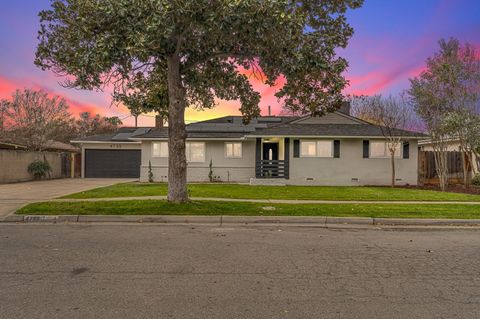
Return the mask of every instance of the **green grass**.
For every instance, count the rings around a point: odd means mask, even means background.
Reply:
[[[475,195],[427,190],[383,187],[341,187],[319,186],[256,186],[232,184],[190,184],[188,187],[190,197],[197,197],[229,198],[242,199],[287,199],[320,200],[355,200],[359,201],[370,200],[425,201],[480,201],[480,195]],[[111,186],[99,188],[66,196],[63,198],[73,198],[77,199],[96,198],[149,196],[163,195],[167,195],[167,184],[161,183],[150,184],[144,183],[124,183]]]
[[[291,204],[269,204],[242,202],[197,201],[184,204],[174,204],[161,200],[126,200],[121,201],[73,202],[51,202],[33,203],[19,210],[17,214],[40,215],[211,215],[264,216],[332,216],[355,217],[426,218],[456,218],[467,219],[480,218],[480,205],[452,204],[425,204],[421,205],[415,204]],[[264,208],[274,206],[274,210]]]

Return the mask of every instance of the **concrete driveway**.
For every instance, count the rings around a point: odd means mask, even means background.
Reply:
[[[119,183],[134,181],[135,179],[90,179],[60,179],[44,181],[38,181],[10,184],[4,184],[0,185],[0,219],[1,219],[12,213],[17,209],[31,202],[47,200],[73,193],[87,190],[99,187],[107,186]]]

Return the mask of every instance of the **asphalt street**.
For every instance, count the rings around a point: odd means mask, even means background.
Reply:
[[[263,318],[480,318],[480,230],[414,230],[338,229],[287,227],[229,227],[116,224],[107,225],[91,224],[0,224],[0,318]]]

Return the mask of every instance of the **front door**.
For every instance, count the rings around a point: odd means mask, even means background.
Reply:
[[[279,144],[277,143],[264,143],[263,146],[263,160],[278,160],[278,155]]]

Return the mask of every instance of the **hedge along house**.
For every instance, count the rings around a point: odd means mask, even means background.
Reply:
[[[391,163],[386,140],[382,135],[380,127],[368,123],[349,115],[349,107],[321,116],[280,116],[258,117],[245,126],[240,116],[228,116],[187,125],[186,155],[187,159],[187,178],[189,182],[205,182],[211,179],[217,181],[259,184],[326,185],[388,185],[391,181]],[[151,130],[128,139],[141,143],[140,181],[147,182],[150,168],[155,181],[168,181],[168,129],[164,127]],[[395,161],[397,184],[417,185],[418,175],[418,141],[423,135],[412,131],[396,130],[396,134],[403,140],[397,152]]]

